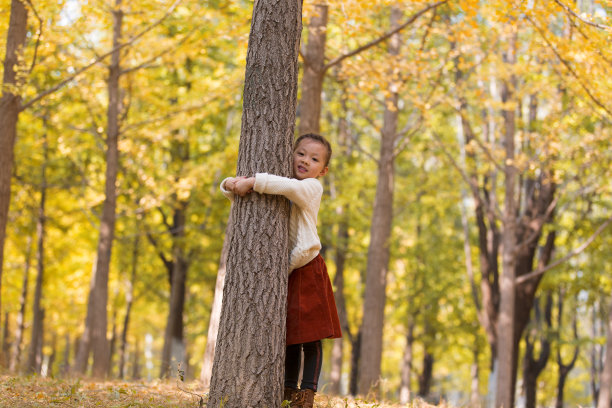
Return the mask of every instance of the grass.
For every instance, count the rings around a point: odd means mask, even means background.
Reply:
[[[56,379],[33,376],[16,376],[0,375],[0,407],[21,408],[39,407],[84,408],[98,407],[119,408],[137,407],[150,408],[193,408],[206,407],[204,391],[200,389],[198,383],[179,383],[170,381],[137,382],[115,381],[96,381],[89,379]],[[315,408],[393,408],[406,406],[344,397],[333,397],[320,393],[316,395]],[[409,406],[416,408],[434,407],[423,402],[416,401]]]

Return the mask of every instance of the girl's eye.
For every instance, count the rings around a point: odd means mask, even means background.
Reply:
[[[316,158],[311,159],[316,162],[320,161]]]

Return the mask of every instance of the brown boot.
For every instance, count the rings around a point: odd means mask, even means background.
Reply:
[[[291,403],[290,407],[294,407],[296,405],[293,405],[294,400],[299,392],[299,390],[287,387],[284,387],[283,401],[288,401]]]
[[[293,408],[314,408],[314,400],[315,392],[310,389],[305,389],[299,391],[296,396],[294,402],[291,406]]]

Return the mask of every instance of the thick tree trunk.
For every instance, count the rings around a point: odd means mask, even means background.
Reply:
[[[226,272],[227,258],[229,250],[229,246],[230,236],[233,230],[230,228],[233,224],[230,213],[230,217],[225,233],[225,238],[221,254],[216,281],[213,303],[211,310],[207,335],[207,340],[200,377],[201,386],[206,389],[210,387],[210,383],[217,340],[220,320],[224,285]]]
[[[608,315],[606,349],[603,370],[601,375],[601,379],[597,404],[597,408],[611,408],[612,388],[612,302],[611,300]]]
[[[45,259],[44,255],[45,245],[45,231],[46,215],[45,210],[47,189],[46,172],[48,157],[48,144],[46,134],[43,141],[43,163],[41,169],[40,199],[38,213],[36,230],[37,238],[37,273],[33,303],[33,315],[30,346],[26,368],[26,372],[30,374],[38,373],[41,365],[42,359],[43,325],[44,311],[41,304],[42,298],[42,288],[44,280],[44,269]]]
[[[326,34],[328,15],[328,6],[325,4],[317,4],[313,15],[308,25],[308,41],[303,53],[304,65],[301,96],[299,107],[300,120],[299,121],[299,134],[316,133],[320,133],[321,96],[324,77]]]
[[[0,103],[0,293],[2,292],[1,288],[5,241],[11,190],[11,181],[14,158],[14,146],[16,137],[18,116],[21,109],[20,83],[18,79],[16,69],[20,66],[19,59],[22,54],[26,39],[28,13],[24,2],[20,0],[12,0],[6,43],[6,47]],[[0,308],[2,303],[0,294]]]
[[[106,376],[108,372],[110,350],[107,335],[107,324],[108,282],[116,216],[116,185],[119,163],[118,139],[119,135],[120,94],[119,90],[120,70],[120,49],[111,54],[111,62],[107,84],[108,95],[107,121],[105,198],[100,225],[97,255],[90,289],[85,329],[79,348],[76,364],[77,372],[85,373],[90,350],[93,350],[93,366],[92,373],[94,377],[102,378]],[[121,8],[122,0],[116,0],[113,10],[113,48],[117,48],[120,43],[123,15]]]
[[[413,354],[414,332],[414,323],[410,322],[408,329],[408,333],[406,337],[406,342],[401,368],[401,381],[399,395],[400,404],[408,404],[411,397],[411,382],[412,372]]]
[[[26,247],[26,256],[25,260],[22,285],[22,289],[20,297],[20,308],[16,320],[16,330],[15,339],[12,346],[9,369],[11,372],[15,372],[20,364],[21,356],[21,349],[23,340],[25,324],[25,310],[27,301],[28,293],[29,276],[31,260],[31,254],[32,240],[31,236],[28,235]]]
[[[391,77],[389,85],[389,95],[386,99],[382,130],[377,187],[371,225],[364,299],[361,352],[359,358],[359,370],[358,393],[364,396],[373,390],[378,394],[378,385],[381,369],[384,311],[386,296],[387,275],[390,253],[389,243],[393,213],[394,175],[394,150],[397,133],[398,109],[398,94]],[[390,40],[388,52],[392,60],[399,54],[401,40],[399,34],[395,34]],[[397,27],[402,14],[400,8],[394,7],[391,10],[391,29]]]
[[[229,251],[221,317],[208,404],[212,406],[237,407],[280,407],[283,381],[286,328],[286,306],[288,263],[288,230],[289,202],[282,197],[254,194],[244,198],[237,197],[232,207],[233,229],[241,232],[232,234]],[[237,174],[251,176],[258,172],[266,172],[283,176],[291,176],[291,155],[297,97],[298,51],[301,29],[301,2],[286,0],[258,0],[254,5],[246,68],[242,124]]]

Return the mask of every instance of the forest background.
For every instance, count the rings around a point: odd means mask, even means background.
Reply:
[[[496,370],[507,370],[519,403],[527,405],[595,405],[601,390],[610,399],[605,366],[612,370],[611,336],[606,333],[612,319],[611,204],[611,29],[609,1],[547,1],[330,1],[318,4],[305,1],[296,132],[317,131],[330,138],[334,151],[319,220],[319,231],[336,292],[345,338],[327,342],[323,374],[324,392],[364,394],[374,387],[381,397],[405,402],[416,396],[434,401],[444,398],[454,405],[488,402],[496,392]],[[230,205],[217,190],[223,177],[235,174],[240,131],[245,59],[253,3],[248,1],[67,1],[45,2],[2,0],[0,26],[4,79],[1,117],[0,220],[3,224],[1,270],[2,365],[6,372],[61,376],[76,373],[127,379],[177,376],[209,380],[215,317],[213,301],[224,268],[223,245]],[[8,117],[16,111],[16,138],[12,139]]]

